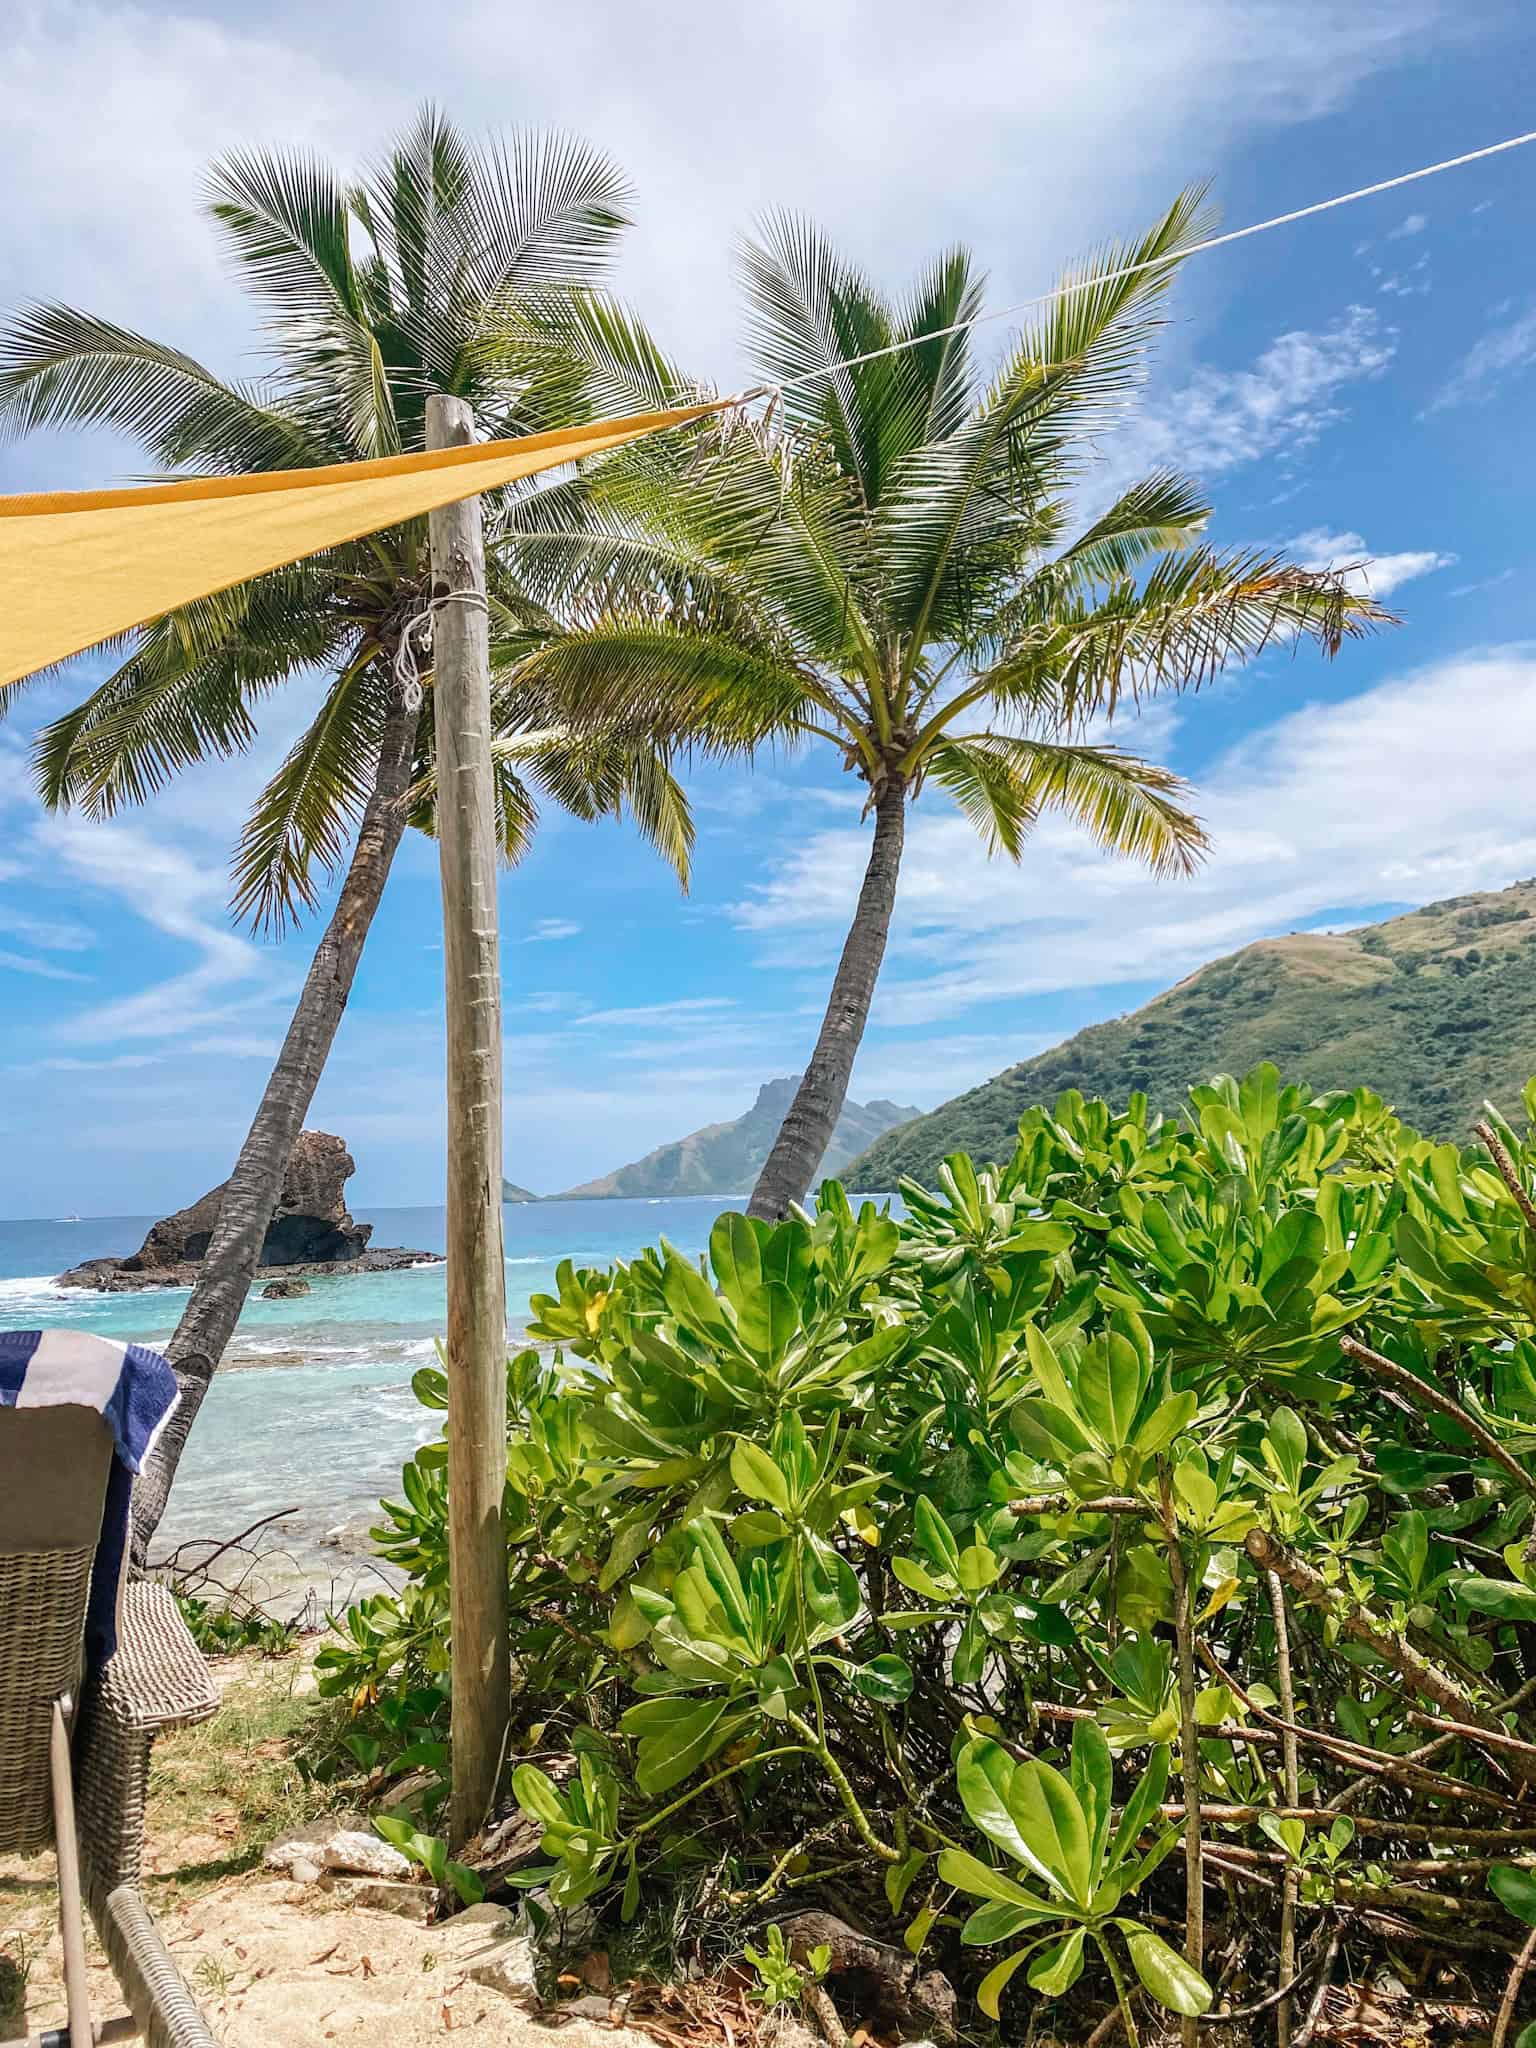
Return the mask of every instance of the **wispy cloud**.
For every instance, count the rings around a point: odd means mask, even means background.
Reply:
[[[116,898],[152,928],[194,949],[198,957],[192,968],[143,988],[130,990],[62,1020],[55,1028],[58,1039],[76,1044],[249,1032],[254,1002],[288,992],[296,978],[283,962],[229,930],[224,920],[222,873],[180,846],[131,821],[100,824],[74,814],[46,817],[33,830],[34,845],[80,884]],[[238,1003],[227,993],[238,984],[244,991]]]
[[[577,922],[566,919],[552,917],[539,920],[530,931],[523,935],[523,943],[532,943],[563,940],[578,935],[583,927]]]
[[[0,905],[0,931],[45,950],[70,952],[87,949],[95,945],[95,935],[91,930],[75,921],[43,919],[6,905]]]
[[[1429,223],[1428,216],[1420,212],[1411,212],[1394,228],[1387,232],[1385,239],[1392,241],[1413,237],[1423,232]]]
[[[678,1020],[736,1008],[736,999],[723,997],[681,999],[659,1004],[591,1011],[572,1021],[583,1027],[599,1025],[614,1026],[664,1027]]]
[[[1343,582],[1356,593],[1383,599],[1409,581],[1457,563],[1456,554],[1431,550],[1406,551],[1375,555],[1360,534],[1348,531],[1337,533],[1316,529],[1295,537],[1286,544],[1286,550],[1305,568],[1321,570],[1343,569]]]
[[[1536,307],[1513,320],[1490,330],[1471,348],[1426,410],[1431,414],[1469,403],[1482,403],[1490,399],[1506,380],[1527,370],[1536,359]]]
[[[91,979],[87,975],[60,967],[55,964],[0,948],[0,969],[60,982],[82,982]]]
[[[1315,444],[1325,431],[1348,416],[1341,395],[1348,386],[1381,376],[1393,359],[1397,339],[1372,308],[1355,305],[1325,329],[1291,331],[1276,337],[1248,368],[1235,370],[1202,366],[1182,388],[1151,405],[1145,415],[1127,424],[1123,447],[1112,454],[1115,467],[1134,474],[1168,462],[1197,476],[1216,476],[1269,455],[1293,457]]]

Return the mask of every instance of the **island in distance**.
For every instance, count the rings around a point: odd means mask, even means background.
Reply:
[[[712,1124],[653,1150],[641,1159],[546,1200],[621,1198],[712,1197],[724,1200],[748,1194],[761,1169],[800,1083],[796,1075],[763,1083],[751,1109],[733,1121]],[[885,1100],[862,1104],[846,1101],[818,1177],[836,1176],[847,1163],[887,1131],[921,1113]]]
[[[441,1254],[401,1248],[368,1248],[372,1225],[355,1222],[345,1206],[345,1182],[355,1171],[355,1162],[339,1136],[305,1129],[296,1140],[286,1168],[282,1192],[266,1232],[260,1260],[261,1269],[282,1269],[285,1278],[387,1271],[440,1260]],[[114,1293],[194,1285],[222,1205],[226,1183],[214,1188],[196,1202],[153,1225],[136,1254],[94,1257],[58,1276],[57,1285]]]

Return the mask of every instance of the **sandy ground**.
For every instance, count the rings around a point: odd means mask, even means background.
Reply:
[[[258,1850],[294,1815],[283,1799],[286,1744],[281,1734],[260,1733],[281,1721],[285,1700],[308,1690],[302,1669],[233,1660],[218,1666],[226,1705],[206,1729],[166,1738],[158,1749],[147,1835],[147,1894],[171,1952],[218,2038],[230,2048],[311,2048],[317,2043],[371,2041],[385,2048],[417,2048],[449,2038],[466,2048],[524,2042],[593,2048],[655,2048],[645,2036],[592,2019],[541,2022],[467,1974],[497,1934],[482,1916],[425,1928],[390,1913],[339,1904],[321,1890],[262,1869]],[[0,2043],[65,2020],[52,1858],[0,1862]],[[98,2020],[123,2010],[115,1982],[92,1942],[92,2016]]]

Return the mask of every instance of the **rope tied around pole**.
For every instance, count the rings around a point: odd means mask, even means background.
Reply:
[[[431,666],[431,626],[435,615],[450,604],[461,603],[480,610],[489,620],[490,608],[486,595],[470,590],[440,592],[411,613],[403,625],[393,659],[393,671],[396,685],[405,708],[410,711],[419,710],[424,694],[423,676]]]

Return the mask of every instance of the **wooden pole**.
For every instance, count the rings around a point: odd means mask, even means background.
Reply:
[[[449,1551],[452,1647],[452,1750],[451,1845],[458,1848],[483,1826],[494,1798],[509,1708],[507,1561],[502,1509],[506,1464],[505,1394],[506,1316],[501,1191],[502,1105],[497,853],[492,763],[488,622],[481,504],[475,496],[430,514],[434,615],[434,703],[445,966],[447,1065],[447,1306]],[[426,442],[431,449],[468,444],[473,438],[473,413],[462,399],[432,394],[426,408]]]

